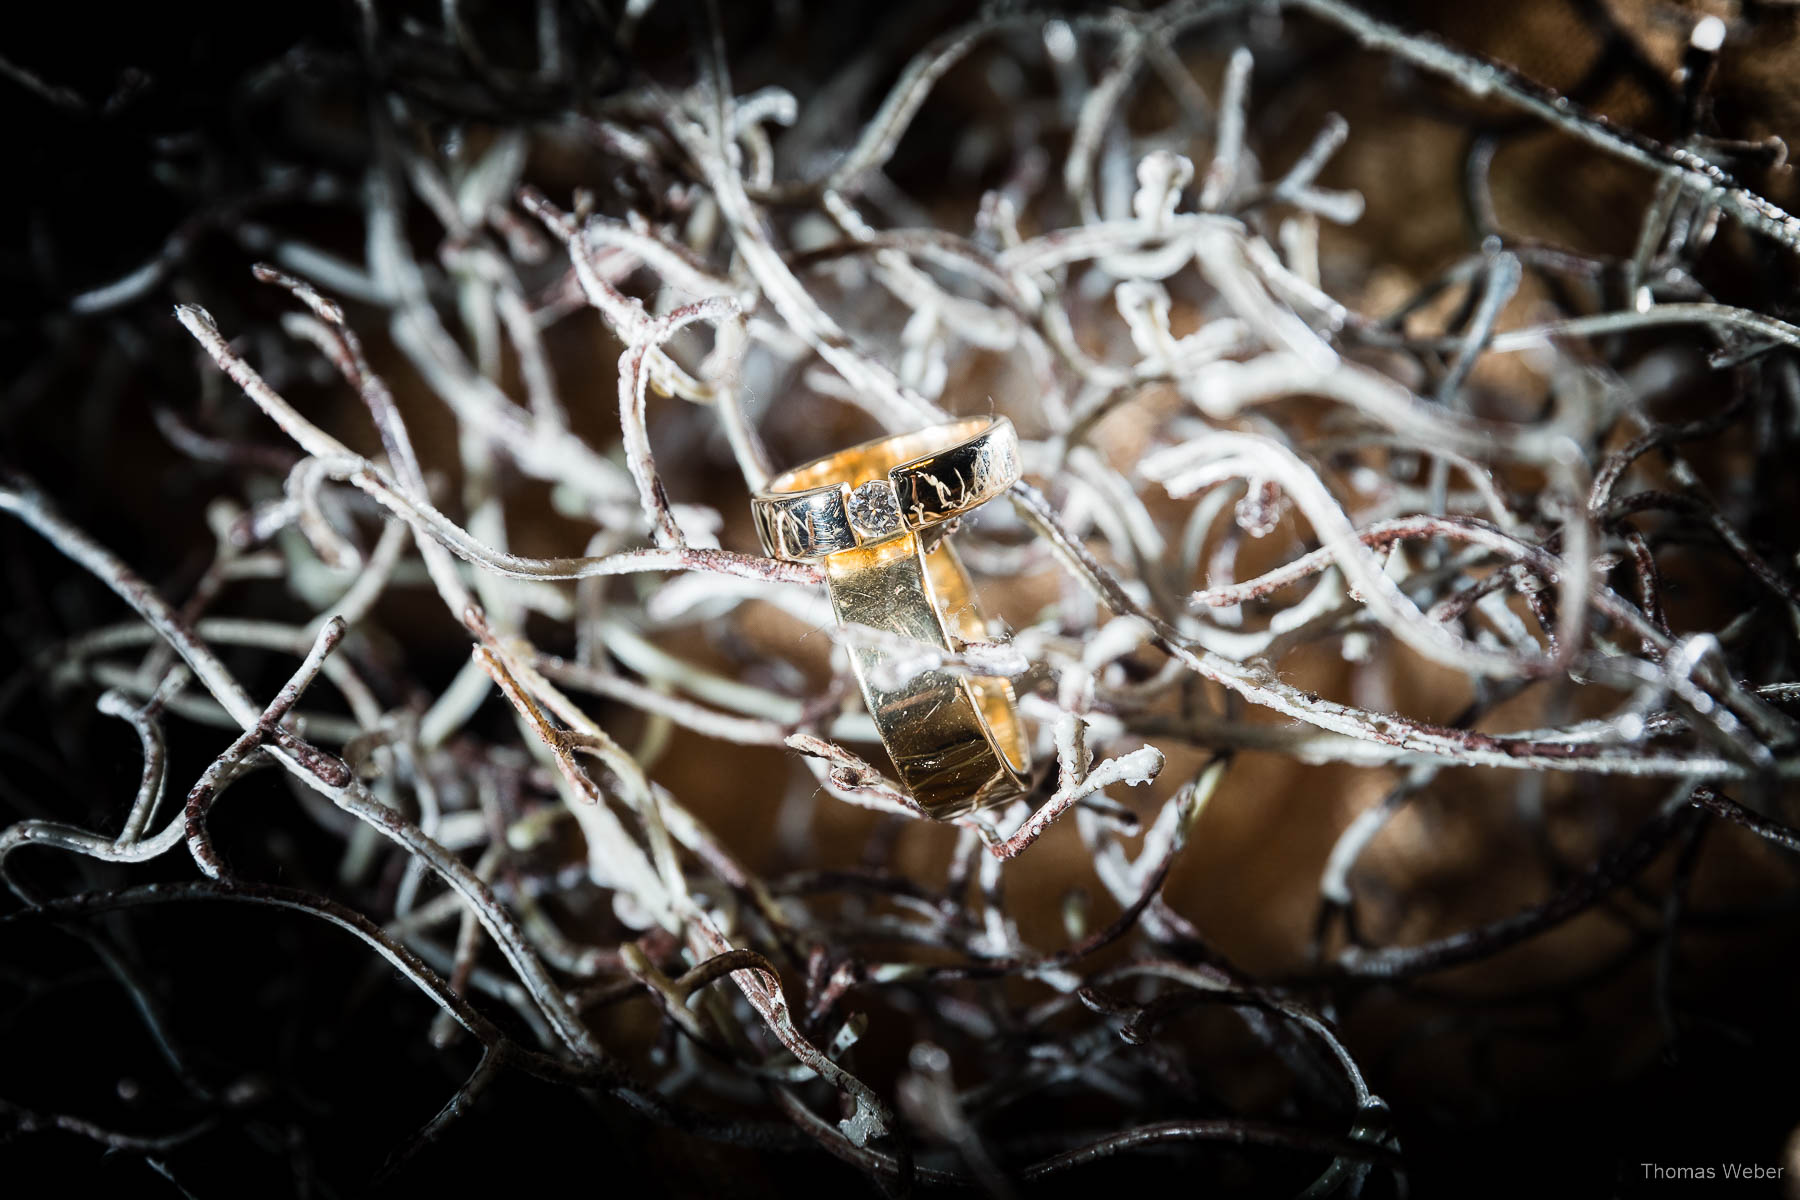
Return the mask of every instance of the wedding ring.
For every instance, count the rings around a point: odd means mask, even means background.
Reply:
[[[775,476],[752,501],[753,515],[765,549],[775,557],[796,561],[811,561],[946,522],[1002,494],[1020,475],[1018,440],[1011,422],[1004,417],[962,420],[850,447]]]
[[[968,576],[946,538],[929,536],[936,527],[1000,495],[1019,478],[1018,441],[1009,420],[976,418],[864,443],[779,474],[752,501],[759,536],[770,555],[796,561],[821,560],[839,624],[869,626],[876,634],[852,640],[851,659],[871,715],[902,782],[927,813],[942,820],[1019,795],[1028,788],[1029,752],[1011,684],[1003,677],[971,676],[932,662],[933,652],[952,652],[989,636]]]

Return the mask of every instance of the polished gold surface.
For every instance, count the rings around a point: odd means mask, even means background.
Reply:
[[[962,515],[1004,492],[1020,475],[1017,434],[1006,418],[974,418],[864,443],[778,474],[751,501],[760,539],[771,556],[807,562],[927,528]]]
[[[1028,752],[1010,684],[1003,678],[967,678],[936,667],[912,674],[905,661],[915,655],[904,644],[862,642],[852,647],[852,659],[865,699],[902,783],[928,812],[943,819],[1023,793]],[[964,641],[987,636],[966,575],[947,539],[924,551],[917,535],[910,533],[872,547],[842,552],[825,559],[833,606],[841,622],[866,625],[943,650],[958,650]]]
[[[822,559],[838,621],[867,626],[904,640],[856,640],[851,660],[873,719],[903,784],[930,815],[947,818],[1022,794],[1028,786],[1029,752],[1011,684],[1002,677],[969,677],[937,666],[918,670],[920,650],[959,651],[965,643],[989,636],[968,576],[946,538],[928,541],[915,532],[965,513],[1006,490],[1019,476],[1016,434],[1004,419],[963,421],[863,444],[777,475],[755,500],[757,523],[769,552],[780,557]]]

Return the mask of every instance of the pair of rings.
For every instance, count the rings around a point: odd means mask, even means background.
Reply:
[[[951,653],[989,636],[966,571],[939,527],[1000,495],[1020,478],[1019,439],[1007,418],[975,418],[863,443],[780,473],[752,498],[753,517],[766,552],[779,559],[822,563],[839,625],[864,625],[895,637],[854,639],[850,657],[868,708],[902,783],[929,815],[944,819],[1022,795],[1028,788],[1029,750],[1009,681],[937,668],[914,673],[904,665],[908,641]]]

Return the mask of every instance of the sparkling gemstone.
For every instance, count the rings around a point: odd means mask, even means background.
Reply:
[[[902,527],[901,515],[897,495],[891,483],[884,478],[867,482],[854,489],[849,498],[846,510],[853,527],[865,539],[880,538],[899,532]]]

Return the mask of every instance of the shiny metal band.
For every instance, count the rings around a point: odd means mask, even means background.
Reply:
[[[855,446],[775,476],[752,500],[753,517],[766,552],[776,557],[796,561],[816,560],[838,552],[875,544],[955,518],[1002,494],[1020,475],[1018,436],[1007,418],[973,418]]]
[[[989,637],[967,574],[947,539],[922,539],[917,532],[956,517],[999,495],[1019,478],[1018,442],[1010,421],[980,418],[865,443],[776,476],[752,502],[759,531],[770,554],[789,559],[823,559],[834,611],[841,623],[867,626],[898,638],[852,641],[851,659],[867,705],[901,782],[930,815],[944,819],[1020,795],[1029,787],[1029,751],[1012,687],[1004,677],[970,677],[937,666],[918,671],[918,650],[959,651],[964,644]]]
[[[968,677],[933,668],[900,680],[908,653],[903,645],[858,643],[852,646],[852,661],[869,710],[902,782],[930,815],[943,819],[1021,795],[1028,787],[1029,752],[1011,684],[1001,677]],[[989,636],[966,573],[947,539],[925,551],[917,535],[910,532],[868,548],[842,552],[825,559],[831,596],[839,621],[870,626],[937,649],[956,651],[967,641],[984,640]]]

